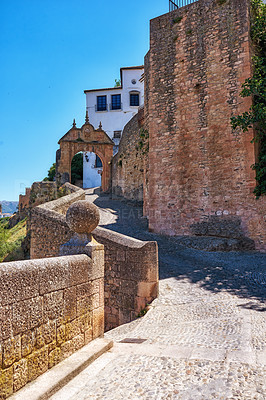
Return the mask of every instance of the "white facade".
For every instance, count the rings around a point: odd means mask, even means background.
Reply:
[[[90,123],[97,129],[101,122],[102,128],[113,141],[115,143],[114,150],[114,154],[118,151],[118,147],[122,133],[124,127],[129,121],[138,111],[139,107],[144,104],[144,66],[139,66],[135,67],[128,67],[120,69],[121,86],[117,87],[91,90],[85,90],[86,98],[86,109],[88,113]],[[83,155],[83,188],[91,188],[101,186],[101,176],[102,168],[96,165],[96,153],[85,152]]]
[[[92,152],[84,152],[83,155],[83,188],[87,188],[100,187],[101,185],[101,179],[102,167],[97,167],[96,162],[96,154]]]
[[[120,141],[119,134],[121,135],[124,127],[134,115],[138,112],[138,108],[144,104],[144,81],[143,77],[144,71],[144,66],[139,66],[135,67],[120,68],[121,86],[112,88],[89,90],[85,90],[86,98],[86,109],[88,112],[90,123],[97,129],[101,121],[102,124],[102,128],[115,143],[117,147]],[[105,97],[106,101],[106,109],[102,110],[100,109],[105,108],[103,102],[99,103],[98,97]],[[119,104],[113,100],[118,100],[118,97],[113,97],[120,94],[121,103],[119,109]],[[117,148],[113,150],[116,152]]]

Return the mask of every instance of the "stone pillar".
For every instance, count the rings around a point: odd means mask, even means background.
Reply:
[[[92,305],[93,321],[93,338],[103,336],[104,332],[104,246],[96,241],[93,237],[91,233],[98,225],[100,218],[99,210],[95,205],[85,200],[78,200],[67,209],[66,220],[69,227],[74,233],[73,237],[66,243],[60,247],[60,256],[70,255],[85,254],[89,256],[92,260],[91,266],[89,264],[88,279],[94,281],[95,289],[88,288],[88,290],[94,290],[94,301]]]

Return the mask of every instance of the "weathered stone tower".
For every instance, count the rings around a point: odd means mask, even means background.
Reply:
[[[241,85],[252,73],[252,47],[250,37],[250,0],[200,0],[192,4],[151,20],[150,31],[150,50],[145,59],[145,75],[146,79],[145,96],[145,113],[149,134],[149,184],[144,201],[151,231],[174,235],[199,235],[233,237],[248,237],[254,240],[258,249],[265,249],[266,236],[265,217],[265,198],[255,199],[253,192],[255,185],[255,175],[251,167],[255,160],[255,148],[251,143],[254,133],[251,128],[247,134],[232,130],[229,118],[248,110],[251,104],[251,98],[240,98]]]

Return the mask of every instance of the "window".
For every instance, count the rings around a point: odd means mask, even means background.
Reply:
[[[120,139],[121,137],[121,132],[123,131],[114,131],[114,135],[113,138],[116,139]]]
[[[107,109],[107,102],[106,95],[104,96],[97,96],[97,111],[106,111]]]
[[[130,106],[139,106],[139,93],[130,93]]]
[[[96,168],[102,168],[102,162],[99,156],[96,154],[95,167]]]
[[[117,95],[111,95],[111,110],[120,110],[121,108],[121,95],[119,94],[115,94]]]

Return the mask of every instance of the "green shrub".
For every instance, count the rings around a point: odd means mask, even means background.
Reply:
[[[233,129],[240,128],[243,132],[247,132],[250,128],[254,128],[255,136],[252,142],[257,142],[259,151],[258,157],[256,163],[251,166],[256,172],[256,186],[254,193],[257,198],[266,194],[266,5],[260,0],[252,0],[251,5],[251,36],[255,50],[255,55],[253,58],[253,63],[254,67],[253,76],[247,79],[242,86],[241,97],[248,97],[252,95],[253,103],[249,110],[240,115],[231,118],[231,122]]]

